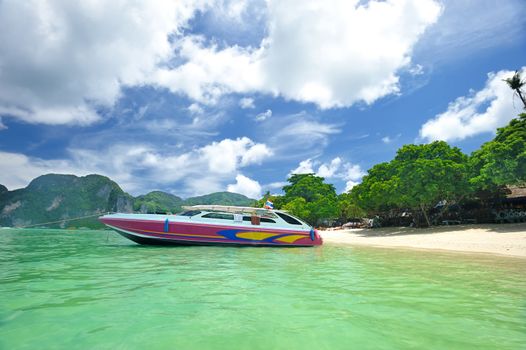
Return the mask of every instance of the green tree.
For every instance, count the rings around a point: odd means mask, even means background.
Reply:
[[[355,200],[350,193],[343,193],[338,196],[339,214],[339,220],[343,223],[349,221],[349,219],[361,218],[366,215],[365,211],[357,204]]]
[[[370,211],[379,212],[395,208],[408,208],[422,213],[427,225],[431,225],[428,214],[429,210],[442,200],[450,202],[456,202],[469,192],[467,168],[467,157],[457,147],[451,147],[443,141],[437,141],[430,144],[420,145],[406,145],[399,149],[396,156],[391,162],[378,164],[371,169],[360,184],[354,187],[351,192],[352,196],[356,199],[357,204]]]
[[[487,190],[493,190],[505,185],[522,184],[526,184],[526,114],[522,113],[519,117],[512,120],[507,126],[498,129],[496,137],[492,140],[482,145],[480,149],[472,153],[469,161],[471,176],[470,182],[476,189]]]
[[[366,176],[362,180],[361,184],[354,186],[350,192],[352,197],[359,207],[363,208],[371,214],[377,214],[393,208],[400,204],[396,199],[396,191],[399,185],[399,179],[396,173],[394,164],[385,162],[376,165],[371,168]]]
[[[289,184],[283,187],[284,195],[273,195],[268,192],[254,205],[257,207],[263,207],[267,199],[273,202],[275,209],[280,209],[285,210],[296,216],[300,217],[312,225],[329,224],[335,220],[344,217],[346,218],[353,217],[353,210],[360,210],[355,204],[351,204],[348,193],[342,197],[336,195],[334,185],[325,183],[323,178],[311,173],[309,174],[292,174],[288,180]],[[342,203],[340,198],[346,198],[345,204]]]
[[[515,71],[514,75],[510,78],[508,78],[504,79],[504,80],[512,90],[514,90],[515,94],[517,94],[521,100],[523,104],[523,108],[526,109],[526,101],[523,90],[522,89],[526,83],[526,81],[521,79],[521,75],[519,71]]]
[[[279,205],[274,207],[290,211],[291,213],[300,217],[312,225],[317,225],[329,222],[337,218],[339,211],[338,201],[334,185],[325,183],[323,178],[316,175],[312,174],[294,174],[287,180],[290,184],[283,187],[284,195],[280,198],[276,198]]]
[[[308,203],[307,207],[310,211],[310,215],[307,221],[313,225],[330,225],[333,221],[337,219],[339,214],[339,204],[335,193],[326,196],[318,195],[316,199],[312,202]]]
[[[441,201],[455,202],[467,194],[469,190],[467,168],[467,157],[456,147],[452,148],[445,142],[437,141],[426,145],[406,145],[399,150],[395,159],[399,179],[398,200],[402,203],[413,209],[419,208],[424,216],[428,227],[430,223],[427,211]]]
[[[274,209],[282,209],[282,208],[284,204],[284,200],[283,196],[274,194],[272,194],[268,191],[267,191],[260,200],[259,200],[254,203],[254,207],[259,208],[263,208],[267,200],[269,200],[273,203]]]
[[[315,175],[315,174],[310,173],[308,174],[292,174],[288,180],[290,184],[283,187],[283,191],[285,192],[286,202],[290,199],[297,197],[303,197],[307,202],[311,202],[315,200],[320,196],[327,196],[336,195],[335,189],[333,185],[324,183],[324,178]]]
[[[296,197],[282,207],[282,209],[287,211],[296,216],[303,219],[308,220],[311,216],[311,212],[309,208],[305,199],[301,197]]]

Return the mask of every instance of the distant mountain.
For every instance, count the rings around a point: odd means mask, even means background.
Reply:
[[[135,198],[134,209],[135,211],[145,213],[164,213],[168,212],[175,213],[182,211],[182,206],[188,206],[200,204],[208,204],[243,206],[252,206],[256,201],[240,194],[228,192],[218,192],[201,196],[193,197],[184,200],[177,196],[161,191],[155,191]]]
[[[97,219],[97,213],[113,212],[170,213],[180,212],[183,205],[211,204],[243,206],[252,206],[256,201],[240,194],[228,192],[219,192],[197,197],[192,197],[185,200],[175,195],[160,191],[154,191],[135,198],[125,192],[113,181],[105,176],[97,175],[91,175],[79,177],[73,175],[47,174],[34,179],[26,188],[10,191],[4,186],[0,184],[0,226],[28,226],[38,224],[45,227],[62,228],[77,228],[81,227],[96,228],[104,227]]]
[[[147,194],[136,197],[134,203],[134,211],[145,213],[163,213],[170,212],[174,213],[182,210],[181,207],[183,203],[183,199],[179,197],[165,192],[159,191],[154,191]]]
[[[205,204],[209,205],[214,204],[222,205],[245,206],[250,206],[254,204],[256,200],[252,199],[240,194],[229,192],[217,192],[211,194],[189,198],[184,201],[184,205],[190,205]]]
[[[47,174],[34,179],[26,188],[0,193],[0,226],[25,226],[42,223],[59,221],[59,222],[47,224],[44,226],[65,228],[72,227],[104,227],[95,217],[71,221],[60,222],[62,220],[91,215],[98,213],[117,211],[122,212],[131,212],[133,208],[133,197],[126,193],[114,182],[106,177],[98,175],[90,175],[83,177],[71,175]]]

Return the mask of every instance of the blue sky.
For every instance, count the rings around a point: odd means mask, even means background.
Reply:
[[[402,144],[445,140],[468,154],[493,137],[497,127],[503,126],[520,111],[520,103],[502,80],[526,65],[526,2],[519,0],[506,0],[272,1],[150,1],[142,3],[127,2],[11,1],[0,1],[0,182],[12,190],[26,186],[34,177],[47,173],[103,174],[118,182],[124,190],[136,195],[159,189],[185,197],[226,190],[257,197],[268,190],[276,194],[291,173],[316,172],[342,192],[359,182],[370,166],[391,159]]]

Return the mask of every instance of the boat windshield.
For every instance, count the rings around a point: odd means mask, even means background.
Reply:
[[[291,216],[280,212],[276,212],[276,214],[282,218],[285,221],[290,224],[295,225],[303,225],[302,223],[295,218]]]

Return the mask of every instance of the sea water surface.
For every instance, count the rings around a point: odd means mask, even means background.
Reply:
[[[24,230],[0,229],[0,349],[73,349],[77,348],[120,349],[487,349],[526,349],[526,261],[518,259],[488,256],[326,245],[314,248],[153,247],[140,246],[108,231]]]

